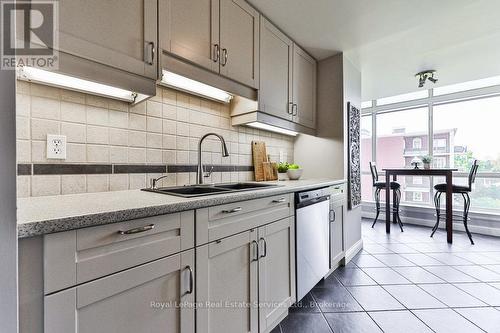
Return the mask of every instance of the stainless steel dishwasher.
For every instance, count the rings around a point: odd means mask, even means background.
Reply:
[[[297,301],[301,300],[329,271],[329,258],[330,250],[329,246],[330,202],[329,204],[330,195],[328,187],[304,192],[296,193],[296,259]]]

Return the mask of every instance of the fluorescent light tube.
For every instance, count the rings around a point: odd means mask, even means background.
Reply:
[[[160,82],[161,84],[177,89],[191,93],[204,97],[226,103],[229,103],[232,98],[232,95],[225,91],[198,81],[193,80],[166,70],[162,70],[162,78]]]
[[[44,70],[32,67],[21,66],[17,68],[17,78],[23,80],[76,91],[112,98],[132,103],[137,102],[149,97],[149,96],[137,93],[127,90],[78,78],[63,74]]]
[[[246,124],[246,125],[251,127],[274,132],[291,136],[296,136],[298,133],[294,131],[271,125],[259,122],[253,122]]]

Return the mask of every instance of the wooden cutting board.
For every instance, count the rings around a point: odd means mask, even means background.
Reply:
[[[254,173],[255,181],[264,181],[265,177],[263,165],[264,162],[267,162],[267,154],[265,142],[257,141],[252,141],[252,151],[253,159]]]

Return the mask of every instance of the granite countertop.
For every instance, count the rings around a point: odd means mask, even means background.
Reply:
[[[106,224],[200,208],[282,194],[301,191],[344,183],[346,180],[318,179],[307,180],[270,182],[280,186],[262,189],[228,193],[190,198],[186,198],[156,193],[134,190],[41,197],[20,198],[17,202],[18,237],[22,238],[98,225]]]

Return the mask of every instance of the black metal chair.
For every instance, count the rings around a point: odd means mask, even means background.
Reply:
[[[370,162],[370,169],[372,177],[373,185],[375,189],[375,194],[374,192],[376,207],[376,216],[374,221],[372,225],[372,229],[374,227],[377,221],[380,214],[381,207],[380,202],[380,192],[386,189],[386,181],[379,181],[379,177],[377,168],[375,162]],[[401,197],[400,184],[394,181],[390,181],[390,189],[394,192],[395,198],[395,204],[393,208],[393,212],[396,218],[396,221],[400,227],[400,228],[403,233],[403,224],[400,218],[399,213],[399,208]]]
[[[455,194],[461,194],[464,200],[464,209],[462,218],[466,232],[472,244],[474,244],[472,237],[467,225],[468,221],[468,217],[470,206],[470,198],[469,194],[472,190],[472,185],[475,181],[476,176],[478,168],[478,161],[474,160],[469,173],[467,186],[457,185],[452,185],[452,192]],[[432,230],[431,238],[437,230],[439,226],[441,214],[440,199],[442,194],[446,192],[446,184],[444,183],[442,184],[438,184],[433,187],[436,191],[434,197],[434,201],[436,210],[436,214],[437,220],[435,225]]]

